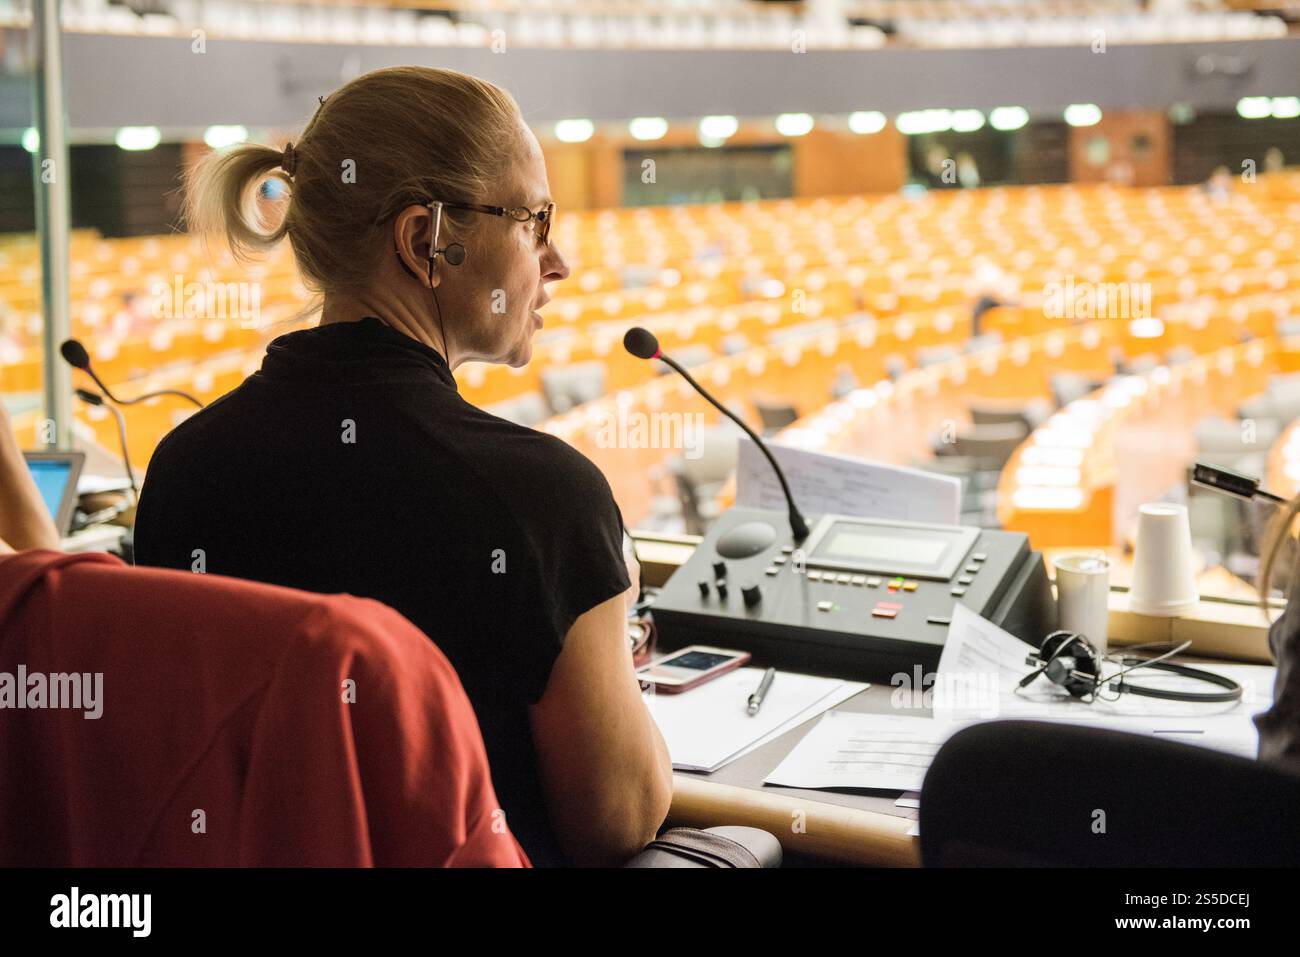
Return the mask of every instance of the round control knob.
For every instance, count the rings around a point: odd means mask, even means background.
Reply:
[[[751,608],[756,606],[762,602],[762,593],[760,587],[756,584],[750,584],[742,588],[742,595],[745,606]]]
[[[728,592],[727,584],[725,580],[718,580],[715,584],[719,598],[724,600],[727,598]]]
[[[698,583],[699,590],[702,598],[708,598],[710,594],[710,583],[706,580],[700,580]]]
[[[719,561],[713,564],[713,568],[715,580],[724,580],[727,576],[727,567],[725,562]]]

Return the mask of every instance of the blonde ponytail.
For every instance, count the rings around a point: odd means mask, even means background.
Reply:
[[[210,152],[187,170],[185,177],[186,196],[184,218],[188,228],[206,238],[212,235],[221,235],[237,261],[248,264],[277,243],[288,233],[288,217],[267,232],[256,195],[270,174],[290,186],[291,178],[280,168],[284,153],[271,147],[245,143],[223,150]]]

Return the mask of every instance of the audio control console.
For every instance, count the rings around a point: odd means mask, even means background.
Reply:
[[[814,521],[808,539],[796,545],[784,513],[737,507],[719,517],[693,555],[668,581],[652,608],[663,651],[694,643],[747,650],[764,662],[807,672],[828,672],[861,680],[880,681],[919,665],[927,672],[936,669],[954,605],[959,602],[1035,646],[1055,626],[1056,610],[1040,553],[1031,551],[1026,534],[976,528],[824,515]]]

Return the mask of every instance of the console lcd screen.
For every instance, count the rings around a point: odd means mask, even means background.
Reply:
[[[863,527],[843,526],[831,532],[818,553],[818,557],[875,563],[892,561],[911,566],[936,564],[950,544],[948,537],[904,537],[880,534]]]
[[[950,578],[978,536],[978,529],[956,526],[949,527],[877,520],[824,517],[808,543],[808,561],[813,567],[834,568],[838,571],[894,575],[941,580]]]

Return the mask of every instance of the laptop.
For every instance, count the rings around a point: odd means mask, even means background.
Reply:
[[[85,453],[78,451],[52,451],[48,452],[24,452],[24,457],[31,475],[60,535],[65,537],[70,534],[76,504],[78,500],[77,486],[85,461]]]

